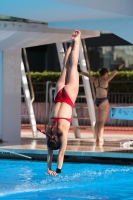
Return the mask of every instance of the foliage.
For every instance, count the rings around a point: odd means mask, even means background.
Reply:
[[[40,83],[49,81],[53,82],[57,82],[58,79],[60,75],[60,72],[49,72],[46,71],[42,72],[31,72],[31,78],[33,83],[35,83],[39,82]]]
[[[133,70],[131,71],[122,71],[118,72],[118,73],[111,81],[109,85],[109,92],[114,93],[129,93],[133,92]],[[42,83],[46,83],[47,81],[56,82],[57,82],[60,76],[61,72],[49,72],[45,71],[43,72],[31,72],[31,78],[34,86],[34,90],[37,91],[44,91],[44,86],[42,89]],[[98,77],[99,75],[99,73],[97,72],[92,72],[91,70],[91,74],[94,76]],[[81,80],[81,75],[80,77],[80,82]]]

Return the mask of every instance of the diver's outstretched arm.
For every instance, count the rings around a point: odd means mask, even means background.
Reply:
[[[54,171],[52,171],[52,162],[53,154],[53,150],[52,150],[48,147],[47,146],[48,151],[47,158],[47,174],[54,176],[56,175],[56,172]]]

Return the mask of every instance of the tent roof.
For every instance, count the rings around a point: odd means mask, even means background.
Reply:
[[[10,22],[3,21],[2,23],[1,21],[0,32],[0,50],[5,50],[17,48],[21,48],[34,46],[46,44],[61,42],[65,42],[71,40],[71,36],[72,30],[67,29],[67,30],[60,29],[50,28],[45,24],[32,23],[18,22]],[[82,30],[82,38],[85,38],[96,37],[100,35],[100,32],[98,31],[92,31]]]
[[[3,15],[21,18],[26,19],[43,22],[47,23],[49,27],[53,28],[68,29],[92,30],[107,31],[111,32],[128,41],[133,43],[133,28],[132,23],[133,25],[133,1],[131,0],[90,0],[32,0],[0,0],[0,14]]]

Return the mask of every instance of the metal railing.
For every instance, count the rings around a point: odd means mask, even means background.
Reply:
[[[89,73],[91,73],[90,64],[88,56],[87,47],[86,46],[85,39],[80,40],[82,41],[83,51],[84,49],[84,54],[86,62],[86,66]],[[96,97],[96,94],[94,86],[94,83],[90,81],[91,88],[93,99],[97,98]]]
[[[49,82],[47,86],[46,83],[34,83],[33,86],[35,88],[35,100],[33,104],[34,111],[36,119],[36,122],[40,124],[47,124],[49,119],[49,116],[53,100],[53,95],[54,91],[55,83]],[[81,118],[84,117],[84,119],[79,119],[79,125],[82,126],[90,126],[89,114],[88,112],[86,98],[82,89],[79,94],[80,94],[77,98],[75,105],[77,109],[77,115],[81,117]],[[133,106],[133,93],[111,93],[111,91],[108,95],[109,100],[110,104],[110,107],[122,107]],[[105,125],[105,126],[116,127],[121,127],[119,128],[126,127],[133,127],[133,124],[131,120],[127,121],[128,120],[118,120],[110,119],[109,114],[108,116]],[[24,119],[23,123],[27,123],[26,119]],[[38,91],[36,91],[37,87],[38,89]],[[22,112],[27,112],[23,110]],[[132,83],[133,85],[133,80]]]
[[[122,104],[132,104],[133,106],[133,93],[109,93],[108,97],[109,99],[109,101],[112,105],[114,103],[115,104],[119,104],[117,105]]]
[[[24,47],[22,50],[24,55],[25,65],[27,71],[28,77],[29,88],[31,95],[31,101],[33,104],[35,97],[33,86],[31,79],[30,70],[27,56],[26,50]]]

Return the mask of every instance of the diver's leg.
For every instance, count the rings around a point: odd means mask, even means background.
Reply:
[[[70,58],[70,54],[72,49],[72,45],[71,43],[66,53],[63,63],[63,69],[59,78],[56,85],[54,97],[55,98],[59,90],[60,90],[65,86],[66,82],[66,80],[68,72],[67,73],[69,65],[70,60],[69,62]]]
[[[77,68],[79,56],[80,39],[81,34],[80,31],[75,31],[72,36],[73,40],[73,46],[70,57],[71,60],[70,61],[69,76],[67,82],[67,83],[64,88],[65,88],[66,91],[69,96],[74,103],[75,101],[78,93],[79,85],[79,74],[77,70]]]

